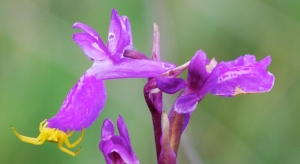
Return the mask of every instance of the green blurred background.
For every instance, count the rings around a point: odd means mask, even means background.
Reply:
[[[79,145],[83,148],[78,156],[72,157],[60,151],[55,144],[47,142],[39,147],[22,142],[12,133],[11,124],[23,135],[35,137],[39,134],[38,129],[39,123],[46,118],[50,118],[56,114],[69,90],[79,78],[92,64],[77,45],[72,40],[72,34],[78,31],[72,29],[73,23],[79,21],[87,24],[97,30],[104,40],[107,36],[111,9],[116,8],[120,15],[127,15],[130,19],[133,32],[134,44],[136,49],[150,56],[152,40],[153,22],[158,22],[161,34],[161,52],[163,60],[181,64],[189,60],[199,48],[205,50],[209,58],[216,57],[218,61],[231,60],[248,53],[255,54],[258,60],[268,55],[272,55],[272,63],[268,69],[276,76],[274,88],[270,93],[250,95],[241,95],[234,98],[225,98],[208,95],[198,106],[191,119],[190,123],[183,136],[178,157],[179,163],[232,164],[300,164],[300,113],[299,109],[300,77],[300,1],[246,0],[242,1],[230,0],[223,1],[219,0],[151,1],[139,1],[129,0],[125,1],[75,0],[0,0],[0,7],[0,120],[0,163],[15,164],[28,163],[32,164],[73,163],[105,163],[98,147],[102,122],[105,118],[111,118],[115,122],[119,114],[123,115],[128,127],[134,149],[142,164],[155,163],[155,153],[150,114],[143,100],[142,91],[145,79],[133,79],[106,81],[108,100],[105,108],[97,120],[90,128],[86,129],[83,141]],[[164,110],[168,111],[176,97],[167,95],[165,99]],[[76,134],[71,140],[74,141],[80,135]],[[76,150],[79,146],[71,150]]]

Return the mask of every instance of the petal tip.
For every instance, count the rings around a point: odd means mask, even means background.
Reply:
[[[78,28],[83,28],[81,27],[85,25],[85,24],[80,22],[75,22],[72,27],[73,29]]]

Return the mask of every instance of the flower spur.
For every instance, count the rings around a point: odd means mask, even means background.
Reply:
[[[56,128],[47,128],[48,121],[47,123],[45,118],[45,120],[41,122],[39,127],[40,133],[38,137],[36,138],[29,137],[21,135],[17,132],[13,126],[11,127],[16,136],[22,141],[28,143],[36,145],[40,145],[44,143],[46,140],[50,142],[58,143],[58,146],[60,150],[72,156],[75,156],[80,152],[81,148],[81,147],[75,152],[73,152],[62,146],[64,142],[68,148],[73,148],[79,144],[83,138],[84,132],[84,128],[82,125],[82,129],[80,137],[72,144],[70,142],[68,138],[71,137],[74,132],[75,131],[72,131],[68,133],[66,133]]]

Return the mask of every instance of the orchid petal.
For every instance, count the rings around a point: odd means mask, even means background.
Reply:
[[[173,94],[177,92],[186,86],[186,82],[181,78],[171,78],[161,77],[157,77],[156,80],[157,87],[162,91],[169,94]]]
[[[275,76],[265,69],[270,64],[271,60],[270,56],[266,58],[257,63],[252,62],[249,66],[249,63],[244,62],[243,65],[239,64],[236,66],[233,65],[232,62],[220,62],[220,73],[217,84],[211,92],[215,95],[226,96],[232,97],[230,96],[235,96],[239,94],[256,93],[267,92],[271,90],[274,84]],[[243,56],[245,57],[240,57],[237,63],[242,60],[246,58],[251,57],[250,55]],[[228,67],[229,64],[232,67]]]
[[[266,57],[260,61],[256,63],[255,62],[255,67],[260,67],[262,69],[266,69],[271,63],[271,56],[268,56]],[[246,56],[248,56],[247,54]]]
[[[118,13],[114,8],[112,11],[111,20],[109,28],[109,33],[107,46],[109,51],[113,55],[116,60],[122,58],[122,56],[124,52],[125,49],[131,46],[132,47],[131,39],[129,35],[129,33],[131,34],[131,31],[129,22],[128,20],[127,26],[129,26],[130,27],[126,27],[125,23],[122,18],[118,15]],[[127,31],[128,30],[130,30],[130,32]]]
[[[67,96],[63,103],[61,108],[57,114],[52,118],[48,120],[48,127],[53,128],[57,128],[64,131],[70,130],[74,130],[78,131],[82,129],[82,125],[87,129],[96,119],[99,115],[104,107],[106,100],[107,95],[105,88],[103,79],[97,79],[95,76],[85,73],[73,87]]]
[[[107,54],[104,49],[105,49],[104,47],[100,47],[97,43],[94,38],[93,38],[89,35],[85,33],[77,33],[73,35],[73,39],[81,48],[86,55],[87,56],[92,60],[102,60],[108,57]]]
[[[109,158],[112,163],[114,163],[113,161],[121,160],[117,158],[111,154],[117,153],[123,162],[128,163],[133,163],[134,160],[130,153],[132,152],[128,149],[128,147],[127,143],[125,139],[119,136],[112,136],[110,140],[106,141],[101,141],[101,148],[100,148],[105,158]]]
[[[198,103],[199,99],[198,95],[194,94],[188,94],[184,96],[180,96],[176,101],[174,105],[174,111],[178,112],[176,113],[185,114],[190,113],[194,111]]]
[[[73,40],[77,43],[88,57],[93,60],[102,60],[108,57],[109,52],[108,51],[102,40],[95,30],[94,30],[90,27],[82,23],[78,22],[73,25],[73,28],[78,28],[84,31],[84,32],[74,34],[73,36]]]
[[[80,22],[76,22],[73,26],[73,28],[78,28],[82,30],[86,33],[88,34],[97,41],[99,41],[103,43],[101,38],[95,30],[89,26],[85,24]]]
[[[126,59],[124,58],[117,62],[112,62],[108,61],[105,63],[101,61],[102,62],[95,61],[92,67],[88,72],[90,72],[94,74],[96,74],[96,76],[105,80],[108,79],[131,78],[142,78],[155,77],[175,67],[175,65],[168,63],[149,60],[137,59]]]
[[[205,51],[199,50],[192,58],[188,67],[188,81],[187,86],[182,92],[179,96],[174,105],[171,111],[169,117],[175,112],[181,114],[185,114],[184,120],[182,128],[182,133],[187,125],[189,121],[191,113],[196,109],[198,102],[202,100],[208,92],[209,92],[213,89],[217,82],[217,78],[219,74],[219,68],[215,59],[212,59],[210,62],[206,57]]]
[[[105,140],[107,140],[112,136],[114,135],[114,127],[113,122],[109,119],[105,119],[103,123],[101,134],[101,138]]]
[[[122,136],[131,146],[131,144],[128,131],[125,123],[121,115],[120,115],[117,121],[117,125],[120,136]]]
[[[188,76],[187,78],[188,86],[191,91],[200,90],[203,86],[209,74],[214,68],[216,64],[216,61],[212,60],[211,64],[210,62],[206,57],[206,53],[202,50],[200,50],[196,52],[196,53],[191,60],[191,61],[188,68]]]
[[[126,31],[128,36],[130,40],[130,44],[129,45],[126,49],[133,49],[133,43],[132,34],[130,22],[128,17],[126,16],[121,16],[121,18],[123,21],[126,27]]]

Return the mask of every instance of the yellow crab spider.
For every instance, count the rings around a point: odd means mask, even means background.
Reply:
[[[48,123],[45,118],[45,120],[40,123],[39,129],[40,133],[38,137],[36,138],[29,137],[21,135],[17,132],[13,126],[11,127],[16,136],[22,141],[25,142],[36,145],[40,145],[44,143],[45,141],[46,140],[51,142],[58,143],[58,146],[60,150],[72,156],[75,156],[80,152],[81,148],[81,147],[75,152],[73,152],[62,146],[64,141],[65,143],[68,148],[72,148],[76,146],[80,143],[83,138],[84,132],[84,128],[82,125],[82,130],[79,139],[72,144],[71,145],[68,138],[75,132],[73,131],[66,133],[56,128],[50,128],[46,127]]]

